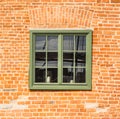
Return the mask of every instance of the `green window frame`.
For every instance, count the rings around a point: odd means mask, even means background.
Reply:
[[[92,30],[30,30],[30,75],[29,86],[31,90],[91,90],[92,88]]]

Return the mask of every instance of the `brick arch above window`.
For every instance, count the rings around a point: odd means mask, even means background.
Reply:
[[[30,24],[30,28],[47,28],[45,27],[50,28],[91,28],[92,26],[94,14],[94,11],[88,9],[84,9],[80,7],[65,6],[64,8],[64,6],[60,7],[56,6],[57,7],[47,6],[43,6],[43,7],[32,9],[29,11]]]

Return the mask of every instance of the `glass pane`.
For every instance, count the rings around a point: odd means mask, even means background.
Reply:
[[[74,50],[74,36],[63,36],[63,50]]]
[[[74,66],[85,66],[86,60],[86,53],[76,53],[75,56],[75,61],[76,65]]]
[[[35,45],[36,50],[45,50],[46,46],[46,36],[36,36],[36,40]]]
[[[63,53],[63,66],[73,66],[74,64],[74,54],[72,53],[70,53],[66,52],[68,53]]]
[[[35,82],[45,82],[45,69],[36,68],[35,71]]]
[[[75,83],[85,83],[85,75],[86,71],[85,73],[85,68],[76,68],[75,71],[76,69],[75,73],[76,71],[76,77],[75,75],[76,79],[75,77]]]
[[[86,37],[84,36],[76,36],[76,41],[75,39],[76,43],[76,50],[86,50]]]
[[[56,67],[58,63],[58,53],[56,52],[48,52],[47,55],[47,63],[48,67],[51,66],[55,66]]]
[[[58,36],[48,36],[48,50],[57,50],[58,48]]]
[[[57,68],[48,68],[47,71],[47,77],[46,82],[49,83],[57,83]]]
[[[36,52],[35,55],[35,60],[36,66],[45,66],[46,64],[45,60],[46,58],[46,53],[44,52]]]
[[[73,68],[63,68],[63,83],[70,83],[71,81],[72,79],[73,81]]]

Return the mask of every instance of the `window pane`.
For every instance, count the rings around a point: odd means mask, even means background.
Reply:
[[[35,71],[35,82],[45,82],[45,69],[36,68]]]
[[[57,83],[57,68],[48,68],[47,71],[47,77],[46,82],[49,83]]]
[[[58,63],[58,53],[56,52],[48,52],[47,55],[47,63],[48,67],[51,66],[55,66],[56,67]]]
[[[45,60],[46,58],[46,53],[44,52],[36,52],[35,55],[35,60],[36,66],[45,66],[46,64]]]
[[[85,68],[76,68],[75,71],[76,69],[75,73],[76,71],[76,77],[75,82],[78,83],[85,83],[85,75],[86,71],[85,73]]]
[[[57,50],[58,48],[58,36],[48,36],[48,50]]]
[[[86,53],[75,53],[75,63],[76,65],[74,66],[85,66],[86,60]]]
[[[73,80],[73,68],[63,68],[63,83],[70,83],[71,80]]]
[[[86,50],[86,37],[84,36],[76,36],[76,41],[75,39],[76,43],[76,50]]]
[[[35,45],[36,50],[45,50],[46,46],[46,36],[36,36],[36,40]]]
[[[68,53],[63,53],[63,66],[73,66],[74,64],[74,54],[72,53],[70,53],[66,52]]]
[[[63,36],[63,50],[74,50],[74,36]]]

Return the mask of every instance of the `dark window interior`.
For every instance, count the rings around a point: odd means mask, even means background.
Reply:
[[[63,43],[62,47],[63,53],[63,83],[68,83],[72,80],[74,80],[74,83],[85,83],[85,73],[86,69],[81,67],[85,67],[86,61],[86,38],[85,36],[73,35],[63,35]],[[44,82],[57,83],[58,81],[58,42],[58,36],[48,36],[44,35],[42,36],[36,36],[36,39],[35,44],[36,42],[35,49],[36,49],[35,56],[35,63],[37,67],[35,70],[35,82],[46,83]],[[41,68],[38,68],[39,67]]]

